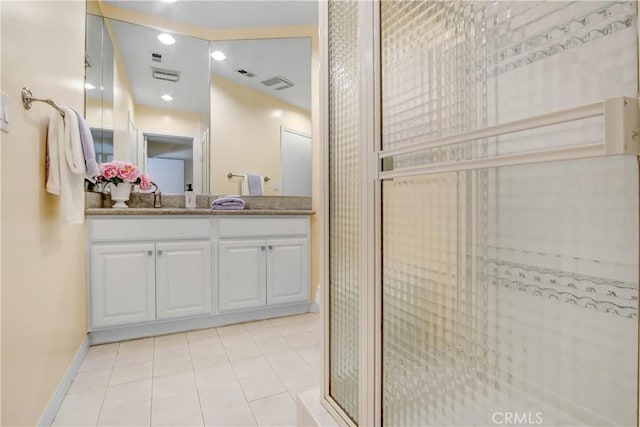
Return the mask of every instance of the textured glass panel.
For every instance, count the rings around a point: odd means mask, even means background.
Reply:
[[[330,396],[356,421],[358,413],[359,331],[358,313],[359,299],[359,200],[358,192],[359,168],[359,98],[358,84],[359,79],[358,46],[358,1],[329,1],[329,183],[330,193],[329,218],[330,322]]]
[[[483,425],[506,424],[583,425],[635,425],[637,416],[638,170],[635,158],[608,158],[394,179],[383,183],[383,422],[388,425]],[[618,96],[634,97],[637,91],[637,63],[636,6],[634,2],[381,1],[382,141],[385,150]],[[437,148],[393,158],[394,168],[523,152],[545,148],[602,142],[603,128],[600,118]]]
[[[486,170],[487,184],[466,186],[466,173],[474,183],[479,172],[456,173],[399,179],[384,182],[383,261],[383,423],[394,426],[493,425],[509,411],[529,420],[517,424],[637,426],[638,203],[637,164],[635,158],[608,158]],[[488,216],[483,220],[478,202],[484,199],[488,205]],[[490,190],[482,196],[479,191],[486,186]]]
[[[576,2],[486,1],[383,1],[381,5],[383,148],[387,149],[419,143],[473,129],[576,106],[616,96],[635,96],[637,77],[636,2],[580,1]],[[561,132],[572,132],[574,141],[592,142],[593,134],[600,135],[601,123],[592,119],[587,123],[570,124],[565,128],[532,132],[526,143],[538,140],[536,147],[567,143]],[[503,141],[501,151],[512,150],[510,140],[522,143],[523,134],[509,139],[502,137],[491,142]],[[460,153],[462,147],[456,146],[451,149]],[[532,148],[525,143],[524,151]]]

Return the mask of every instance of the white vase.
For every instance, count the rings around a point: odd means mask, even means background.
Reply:
[[[113,206],[113,208],[129,208],[124,202],[129,200],[132,184],[127,182],[123,182],[115,185],[110,183],[111,195],[111,200],[116,202]]]

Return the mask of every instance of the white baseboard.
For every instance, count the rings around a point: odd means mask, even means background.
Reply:
[[[51,426],[58,411],[84,359],[89,349],[90,343],[89,335],[87,336],[78,349],[70,364],[50,399],[37,424],[38,427]]]
[[[313,312],[316,313],[320,312],[320,307],[318,303],[314,301],[315,302],[310,303],[309,310],[309,312]]]
[[[145,324],[90,331],[90,341],[91,345],[101,344],[161,335],[207,328],[216,327],[244,322],[300,314],[309,312],[310,304],[307,302],[278,307],[274,307],[219,314],[193,318],[149,322]]]

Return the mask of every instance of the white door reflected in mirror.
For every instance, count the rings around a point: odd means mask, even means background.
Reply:
[[[312,161],[312,149],[311,136],[307,134],[283,127],[281,127],[281,194],[287,196],[307,196],[311,194],[312,178],[312,173],[311,169]]]

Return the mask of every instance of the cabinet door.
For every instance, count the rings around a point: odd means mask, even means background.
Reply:
[[[220,311],[227,311],[265,306],[266,302],[266,242],[261,240],[228,240],[219,242],[219,261],[218,265],[219,303]]]
[[[156,291],[157,319],[163,319],[189,316],[212,313],[211,260],[210,241],[191,241],[193,242],[156,243]]]
[[[136,323],[155,320],[155,244],[116,244],[118,245],[91,246],[91,326],[95,328]]]
[[[267,301],[269,305],[308,301],[310,289],[309,282],[309,255],[307,239],[274,239],[268,241],[267,274]]]

